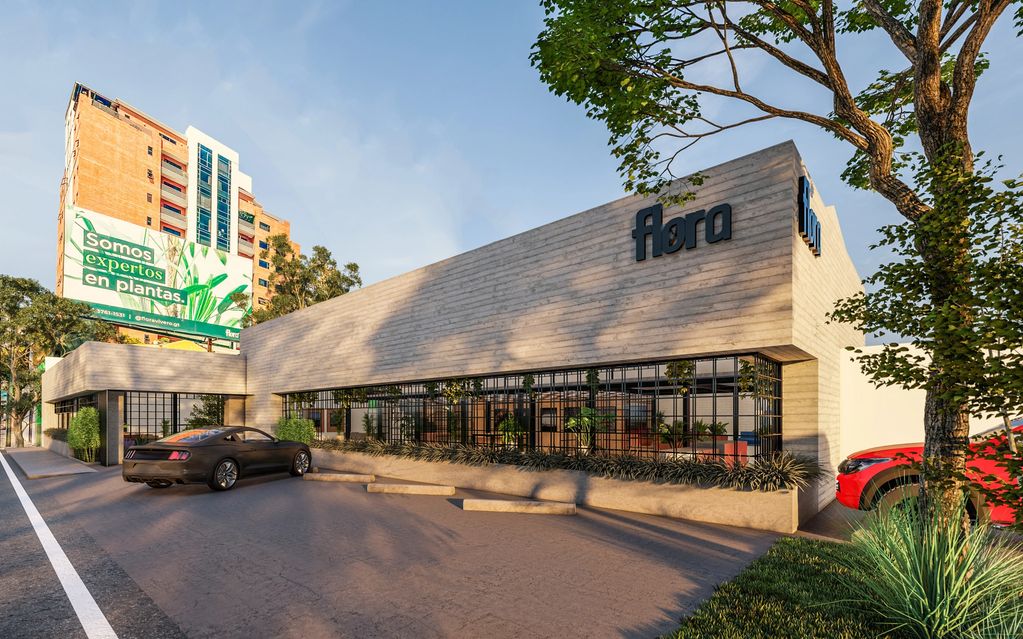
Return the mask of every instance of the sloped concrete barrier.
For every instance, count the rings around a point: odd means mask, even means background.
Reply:
[[[737,526],[783,533],[795,533],[801,520],[799,492],[794,490],[760,492],[684,485],[605,479],[570,470],[529,471],[520,467],[496,464],[478,467],[442,462],[425,462],[390,456],[378,456],[313,449],[314,462],[321,467],[434,484],[513,495],[532,499],[574,503],[585,506],[656,515],[701,522]],[[804,518],[813,514],[804,509]]]
[[[333,473],[317,473],[313,474],[308,474],[304,475],[303,479],[312,481],[331,482],[366,483],[371,483],[376,481],[376,476],[369,474]]]
[[[402,484],[375,483],[371,483],[366,485],[367,492],[374,493],[418,495],[437,495],[450,496],[455,494],[455,487],[447,485]]]
[[[464,499],[462,503],[463,510],[470,511],[499,512],[533,514],[568,515],[575,515],[577,511],[574,503],[553,502],[525,500],[475,499]]]

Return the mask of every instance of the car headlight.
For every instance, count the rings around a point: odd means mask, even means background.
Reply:
[[[894,458],[879,457],[874,458],[849,458],[840,463],[838,467],[838,472],[842,474],[850,474],[858,472],[876,464],[890,462]]]

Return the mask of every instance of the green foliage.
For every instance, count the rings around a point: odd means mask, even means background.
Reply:
[[[675,420],[669,424],[660,420],[656,425],[657,432],[662,442],[670,446],[675,449],[684,444],[685,438],[688,430],[684,421],[680,420]]]
[[[171,435],[171,425],[168,419],[163,419],[161,422],[161,437],[165,438]]]
[[[744,465],[715,460],[697,459],[660,460],[626,456],[607,457],[583,454],[569,455],[508,447],[486,448],[462,445],[404,442],[390,443],[367,438],[367,440],[315,441],[312,446],[344,452],[356,452],[379,456],[389,455],[424,461],[457,463],[475,466],[494,464],[516,465],[533,472],[558,469],[579,471],[605,478],[673,484],[686,484],[768,492],[786,489],[807,488],[822,478],[821,468],[811,459],[783,453]]]
[[[270,320],[344,294],[355,288],[361,287],[362,283],[358,265],[354,262],[346,263],[340,268],[328,249],[315,245],[311,256],[296,253],[287,235],[280,234],[267,237],[269,247],[261,252],[261,258],[268,261],[271,265],[270,286],[274,293],[267,304],[256,308],[248,321],[258,323]]]
[[[715,436],[723,436],[727,434],[727,424],[719,421],[707,422],[701,419],[696,419],[693,424],[694,431],[698,439],[709,439]]]
[[[224,425],[224,409],[226,401],[222,395],[206,394],[201,396],[198,404],[193,405],[191,413],[187,421],[188,427],[193,428]]]
[[[375,435],[373,424],[373,420],[368,412],[363,415],[362,424],[364,431],[367,436],[371,436]]]
[[[53,440],[57,441],[66,442],[67,440],[67,430],[62,428],[49,428],[44,431],[46,436]]]
[[[972,414],[991,416],[1014,415],[1023,408],[1023,192],[1018,181],[995,182],[995,167],[989,164],[964,177],[955,166],[931,165],[914,155],[916,180],[937,195],[927,200],[933,207],[919,220],[881,228],[882,240],[876,245],[892,252],[897,258],[866,279],[867,292],[839,302],[831,318],[852,324],[867,334],[909,337],[911,348],[904,344],[888,344],[878,353],[860,355],[859,361],[876,384],[928,390],[947,403],[965,405]],[[947,295],[937,297],[927,283],[938,269],[946,280]]]
[[[670,361],[665,368],[665,376],[672,384],[676,386],[681,394],[688,392],[688,385],[692,380],[695,367],[693,362],[686,360]]]
[[[689,616],[685,617],[678,631],[665,636],[675,639],[861,639],[885,637],[895,639],[897,634],[885,633],[879,617],[846,604],[862,590],[867,576],[845,566],[848,545],[798,538],[780,538],[766,554],[753,562],[735,578],[717,587],[713,595]]]
[[[565,427],[567,431],[576,433],[579,446],[591,451],[595,443],[595,438],[598,433],[606,432],[615,419],[612,415],[603,413],[589,407],[582,407],[578,415],[572,416],[566,423]]]
[[[41,400],[41,373],[39,368],[46,356],[63,356],[87,341],[112,341],[115,337],[115,329],[109,324],[88,319],[90,308],[85,304],[56,296],[34,280],[0,275],[0,388],[5,398],[0,403],[0,414],[14,423],[21,423],[29,416]],[[15,445],[23,444],[21,429],[12,429]]]
[[[1003,535],[996,535],[983,522],[967,531],[945,522],[962,521],[964,514],[962,505],[955,513],[945,514],[910,506],[873,514],[852,540],[850,554],[843,557],[843,563],[851,572],[865,576],[860,588],[851,594],[850,601],[860,608],[883,620],[882,625],[918,639],[974,639],[1023,636],[1023,563],[1020,558],[1023,547]]]
[[[95,461],[95,454],[101,443],[99,413],[95,407],[84,407],[79,410],[72,419],[68,427],[67,438],[68,445],[79,459],[89,462]]]
[[[307,444],[311,444],[316,438],[316,431],[315,426],[312,420],[293,417],[282,417],[278,420],[275,432],[276,436],[281,440],[299,442]]]
[[[513,445],[518,444],[522,436],[527,433],[527,427],[512,413],[508,413],[496,426],[497,431],[502,434],[502,441],[507,445]]]

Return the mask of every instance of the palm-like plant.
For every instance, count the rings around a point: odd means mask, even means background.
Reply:
[[[526,432],[526,427],[513,414],[509,413],[498,423],[496,429],[502,434],[502,440],[505,445],[517,445],[520,439]]]
[[[566,430],[576,433],[578,439],[579,447],[589,452],[592,450],[597,432],[606,432],[613,418],[611,415],[599,412],[595,409],[588,407],[582,407],[578,415],[571,417],[566,424]]]

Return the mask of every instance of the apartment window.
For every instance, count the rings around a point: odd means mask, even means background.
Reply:
[[[179,193],[183,192],[181,188],[182,187],[180,187],[169,182],[164,181],[162,184],[164,186]]]
[[[258,279],[258,284],[263,287],[265,288],[269,288],[269,284],[268,280],[261,278]]]
[[[175,145],[177,144],[177,142],[171,138],[167,136],[160,132],[159,136],[168,142]]]
[[[147,176],[150,181],[152,181],[154,178],[154,174],[152,170],[153,169],[148,169],[147,172]]]
[[[260,305],[265,305],[268,303],[267,299],[263,298],[259,298],[258,302],[259,302]]]
[[[217,233],[217,248],[221,250],[229,250],[230,246],[231,220],[231,164],[230,160],[218,155],[217,170]]]
[[[153,148],[152,146],[148,146],[147,149],[147,154],[150,156],[154,155],[153,154]]]
[[[163,163],[168,165],[171,167],[180,171],[183,171],[183,167],[176,162],[171,160],[167,158],[163,158]]]
[[[167,212],[172,213],[176,215],[184,215],[183,211],[167,203],[162,203],[162,209]]]
[[[147,202],[151,203],[153,201],[152,194],[153,193],[147,193]]]
[[[213,155],[210,149],[200,144],[198,151],[198,204],[197,227],[197,242],[207,246],[211,246],[211,231],[212,213],[211,209],[212,197],[212,167]]]
[[[270,268],[270,264],[266,261],[262,259],[258,261],[258,263],[261,268],[268,269]]]
[[[259,241],[259,248],[265,250],[269,249],[268,242],[260,240],[262,241]]]
[[[147,226],[151,226],[152,224],[152,217],[147,216],[146,221]]]
[[[269,225],[264,222],[260,222],[259,224],[259,228],[263,231],[268,232],[270,232],[271,228]]]
[[[164,225],[161,229],[161,231],[172,235],[177,237],[181,237],[181,232],[178,230],[172,227]]]

